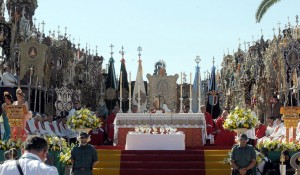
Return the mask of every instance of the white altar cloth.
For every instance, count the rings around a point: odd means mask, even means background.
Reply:
[[[126,141],[125,150],[185,150],[185,134],[127,134]]]

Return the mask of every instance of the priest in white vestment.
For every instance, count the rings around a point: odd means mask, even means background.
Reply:
[[[32,135],[38,135],[39,133],[39,131],[35,124],[35,123],[40,121],[39,120],[37,117],[33,117],[35,118],[32,118],[26,121],[25,132],[26,130],[27,134]]]
[[[258,139],[257,143],[259,144],[259,143],[272,140],[278,140],[282,141],[284,138],[286,134],[286,130],[284,124],[280,118],[277,118],[275,121],[275,125],[273,125],[273,131],[269,136],[265,135],[267,136],[260,138],[262,139]],[[272,127],[270,126],[271,129],[269,130],[272,130]]]
[[[267,124],[266,132],[265,132],[267,137],[271,135],[273,133],[275,126],[276,128],[275,118],[273,117],[268,117],[267,120],[268,126]]]
[[[51,135],[55,135],[56,136],[55,130],[53,122],[53,117],[54,116],[50,115],[47,117],[47,121],[45,123],[44,121],[45,127],[45,131],[46,129],[47,134]]]

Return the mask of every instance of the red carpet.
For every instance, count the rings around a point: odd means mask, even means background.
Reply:
[[[203,150],[177,151],[169,150],[171,151],[166,151],[156,150],[158,151],[148,150],[144,151],[138,150],[123,150],[121,155],[120,170],[120,175],[183,175],[181,174],[188,175],[198,175],[205,174],[205,167],[204,152]]]

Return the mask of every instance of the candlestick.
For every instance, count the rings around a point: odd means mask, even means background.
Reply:
[[[200,68],[199,66],[198,79],[198,89],[199,93],[198,91],[199,94],[198,99],[199,97],[198,101],[199,99],[198,109],[198,113],[201,113],[201,108],[200,110],[201,102],[201,79]]]
[[[190,99],[189,97],[190,102],[190,106],[189,113],[192,113],[192,73],[190,73]]]
[[[182,83],[183,75],[181,71],[181,76],[180,89],[180,98],[182,98]]]
[[[190,73],[190,98],[192,98],[192,73]]]

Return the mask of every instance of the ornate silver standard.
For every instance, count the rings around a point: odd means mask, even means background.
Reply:
[[[140,94],[141,96],[140,91],[140,85],[141,81],[140,83],[141,78],[139,77],[142,75],[138,75],[138,99],[137,97],[138,103],[138,113],[142,112],[141,111],[140,108],[141,104],[140,106],[141,100]],[[139,55],[139,61],[140,63],[141,59],[140,60],[142,48],[140,45],[137,49],[138,53],[139,51],[138,57]],[[140,72],[139,72],[140,74],[142,73]]]
[[[197,63],[198,75],[198,113],[202,113],[200,108],[201,104],[201,76],[199,64],[201,60],[200,58],[201,57],[197,55],[195,61]]]
[[[182,88],[183,78],[183,74],[181,71],[181,75],[180,80],[181,78],[180,83],[180,99],[179,97],[180,101],[180,112],[178,113],[183,113],[183,108],[182,110],[183,106],[182,101],[183,101],[182,94]]]

